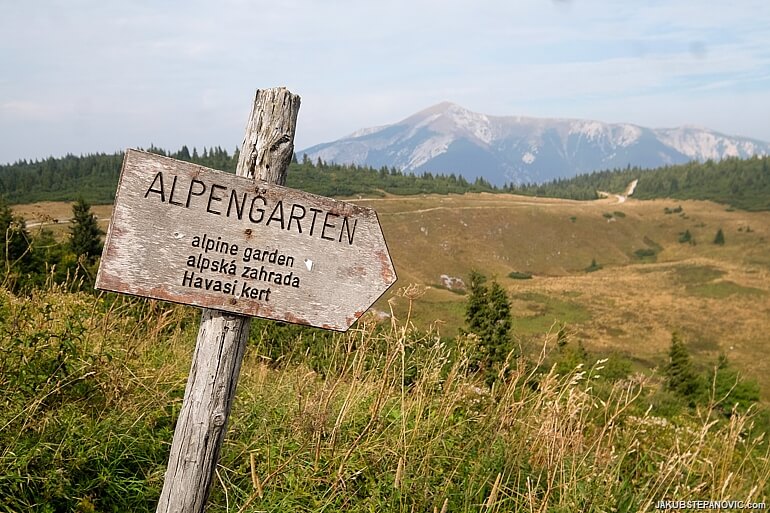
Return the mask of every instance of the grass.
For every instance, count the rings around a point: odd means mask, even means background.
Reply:
[[[64,240],[69,234],[69,224],[68,220],[72,218],[72,206],[75,202],[38,202],[40,203],[13,205],[14,214],[21,216],[25,219],[33,234],[42,227],[51,231],[58,240]],[[112,205],[93,205],[91,210],[97,217],[100,228],[106,231],[111,215]]]
[[[501,194],[469,194],[440,196],[386,197],[354,200],[377,210],[399,278],[396,288],[414,284],[430,288],[416,305],[411,319],[418,329],[428,329],[436,320],[442,336],[453,337],[464,324],[464,296],[435,287],[443,274],[467,279],[470,269],[478,269],[505,286],[510,296],[530,291],[573,302],[589,314],[591,319],[579,323],[579,337],[590,351],[632,351],[635,359],[649,363],[648,369],[660,365],[674,329],[690,340],[709,338],[714,349],[693,354],[696,360],[710,361],[723,351],[762,385],[764,398],[770,399],[770,362],[761,357],[770,349],[770,252],[766,251],[770,234],[770,212],[725,211],[722,206],[707,202],[659,200],[641,201],[630,198],[620,206],[611,199],[586,202],[523,197]],[[60,216],[71,213],[70,204],[15,205],[15,211]],[[529,281],[508,278],[510,270],[525,270],[535,277]],[[711,243],[718,226],[723,228],[727,243],[722,247]],[[639,260],[633,252],[646,248],[656,250],[655,256]],[[621,207],[625,217],[609,224],[602,214],[611,211],[616,218]],[[678,243],[679,236],[688,229],[696,245]],[[585,268],[594,258],[603,270],[586,274]],[[374,307],[388,313],[388,293]],[[689,218],[664,213],[664,209],[677,210],[680,205]],[[544,337],[551,325],[544,320],[536,325]],[[104,211],[98,210],[100,218],[109,218],[109,207]],[[53,226],[66,235],[66,225]],[[524,319],[525,329],[535,325]],[[395,312],[402,319],[406,311]]]
[[[548,295],[532,292],[527,292],[513,295],[512,310],[514,321],[514,332],[524,335],[543,334],[548,332],[555,324],[560,323],[572,325],[584,323],[592,318],[584,306],[578,303],[561,299]]]
[[[266,358],[265,349],[276,342],[276,331],[254,328],[241,375],[238,391],[207,512],[284,511],[528,511],[647,511],[664,498],[764,500],[770,492],[770,458],[754,426],[755,413],[735,414],[727,421],[715,414],[719,397],[699,413],[682,410],[666,418],[651,413],[650,406],[662,392],[657,380],[637,374],[614,382],[602,377],[607,360],[558,372],[547,363],[556,344],[554,335],[542,338],[540,349],[527,358],[509,360],[507,370],[491,389],[472,368],[473,338],[461,337],[447,345],[436,332],[415,330],[408,312],[416,310],[422,297],[407,288],[391,301],[408,315],[383,326],[361,321],[349,333],[330,335],[317,345],[307,331],[290,336],[283,358]],[[0,414],[0,511],[153,511],[160,491],[174,420],[178,413],[199,317],[194,309],[147,301],[73,294],[55,289],[20,298],[0,289],[0,392],[4,406]],[[525,295],[518,300],[574,311],[543,296]]]
[[[767,294],[766,292],[758,288],[742,286],[730,281],[724,281],[705,283],[689,286],[686,289],[689,294],[701,297],[717,299],[725,299],[732,296],[741,295],[759,298]]]
[[[679,265],[674,268],[674,278],[680,283],[689,286],[697,286],[706,284],[720,278],[726,274],[724,271],[713,266],[695,265]]]
[[[103,301],[81,294],[69,294],[60,289],[18,298],[0,289],[0,389],[3,399],[0,429],[0,511],[87,511],[88,503],[110,504],[122,511],[145,509],[157,496],[175,413],[174,405],[184,391],[184,376],[167,361],[180,356],[176,342],[190,337],[178,307],[134,300]]]
[[[741,285],[729,280],[722,279],[727,272],[712,266],[684,265],[679,265],[674,268],[674,276],[677,282],[685,286],[685,290],[688,294],[699,297],[717,299],[725,299],[735,296],[745,296],[750,298],[759,299],[768,294],[765,290],[755,287]]]

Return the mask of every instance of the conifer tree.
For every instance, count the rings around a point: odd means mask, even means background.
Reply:
[[[671,345],[669,351],[669,361],[664,370],[667,388],[679,395],[688,400],[693,407],[700,388],[700,384],[697,376],[693,369],[689,353],[683,342],[677,333],[672,334]]]
[[[486,277],[482,274],[472,270],[470,277],[470,293],[466,307],[466,319],[467,331],[476,335],[479,339],[481,346],[475,356],[477,365],[490,371],[497,365],[504,362],[510,350],[510,333],[512,322],[510,310],[510,303],[504,289],[494,280],[488,286]]]
[[[105,234],[98,226],[96,218],[91,211],[91,206],[81,198],[73,206],[73,218],[70,230],[69,249],[78,257],[84,256],[89,262],[93,262],[97,256],[101,255],[102,247],[101,236]]]
[[[486,285],[486,277],[480,273],[471,270],[470,279],[470,293],[466,307],[466,321],[469,331],[481,336],[481,332],[485,331],[489,316],[487,303],[488,289]]]
[[[504,362],[510,349],[510,332],[512,324],[510,309],[510,303],[504,289],[494,280],[490,287],[488,297],[488,307],[490,315],[490,324],[488,336],[488,358],[492,364]]]
[[[14,215],[11,209],[4,200],[0,198],[0,282],[4,282],[13,286],[20,285],[16,282],[19,275],[28,270],[30,259],[31,239],[26,227],[25,219]]]
[[[724,245],[725,243],[725,239],[723,231],[720,227],[715,235],[714,244],[720,245]]]

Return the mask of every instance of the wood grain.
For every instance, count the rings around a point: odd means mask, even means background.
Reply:
[[[284,187],[250,179],[135,150],[127,150],[112,219],[97,279],[97,288],[253,316],[345,331],[394,283],[396,276],[376,213],[370,209]],[[244,165],[252,160],[242,159]]]
[[[157,513],[203,513],[209,495],[235,392],[244,352],[249,335],[250,319],[204,308],[182,407],[176,426],[163,488],[157,508]],[[284,88],[257,91],[241,153],[254,151],[252,146],[267,138],[276,137],[276,126],[289,140],[288,148],[292,145],[300,99]],[[266,169],[258,163],[271,160],[258,153],[270,150],[270,146],[262,145],[257,153],[256,164],[239,165],[236,174],[258,178],[266,176]],[[284,181],[288,162],[281,171]]]

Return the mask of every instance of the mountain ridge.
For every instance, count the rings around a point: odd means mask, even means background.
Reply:
[[[342,164],[395,167],[407,172],[458,173],[470,180],[480,177],[496,185],[542,182],[599,170],[632,166],[651,168],[693,161],[718,160],[728,157],[743,157],[770,155],[770,144],[756,139],[728,135],[709,129],[688,125],[666,128],[650,128],[630,123],[609,123],[593,120],[562,118],[539,118],[523,116],[500,116],[477,113],[451,102],[441,102],[411,115],[396,123],[360,129],[338,140],[312,146],[300,152],[311,158]]]

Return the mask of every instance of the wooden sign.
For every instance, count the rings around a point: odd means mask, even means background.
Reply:
[[[371,209],[264,182],[256,181],[201,166],[135,150],[126,152],[110,226],[96,282],[96,288],[236,313],[343,331],[347,330],[397,279],[376,213]]]

